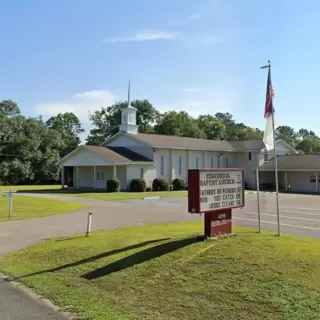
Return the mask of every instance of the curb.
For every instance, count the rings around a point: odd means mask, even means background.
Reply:
[[[160,199],[160,196],[156,197],[143,197],[143,200],[151,200]]]
[[[24,285],[19,282],[15,281],[13,277],[7,276],[2,273],[0,273],[0,280],[9,284],[15,288],[21,291],[28,296],[37,303],[41,303],[53,311],[63,316],[68,320],[72,320],[76,319],[76,317],[70,313],[62,311],[59,307],[55,305],[49,300],[36,293],[31,289]]]

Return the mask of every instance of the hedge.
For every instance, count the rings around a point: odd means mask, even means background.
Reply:
[[[145,192],[146,190],[146,183],[144,179],[138,178],[134,178],[133,180],[132,178],[130,189],[131,192]]]
[[[169,191],[169,185],[168,181],[162,178],[157,178],[153,180],[153,184],[152,187],[153,191]]]
[[[184,180],[179,178],[175,178],[177,179],[174,179],[172,183],[173,187],[174,192],[175,191],[179,191],[187,189],[186,188],[186,184]]]
[[[109,179],[111,180],[107,180],[107,192],[119,192],[120,190],[120,181],[117,179]]]

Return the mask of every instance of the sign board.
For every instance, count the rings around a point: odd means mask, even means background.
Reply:
[[[6,198],[12,198],[13,196],[13,194],[11,193],[6,193],[8,194],[4,194],[3,197]]]
[[[188,212],[193,213],[202,213],[225,210],[240,207],[244,207],[245,203],[244,192],[244,169],[238,169],[232,168],[230,169],[190,169],[188,173]]]

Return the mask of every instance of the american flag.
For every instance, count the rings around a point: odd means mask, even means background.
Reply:
[[[273,105],[274,91],[272,87],[271,78],[271,71],[269,67],[268,76],[267,86],[266,99],[265,108],[264,117],[267,118],[269,114],[274,113],[275,111]]]

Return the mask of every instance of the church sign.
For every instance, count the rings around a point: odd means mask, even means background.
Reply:
[[[231,209],[235,208],[244,207],[245,203],[244,192],[244,169],[190,169],[188,175],[188,211],[193,214],[196,213],[205,213],[205,234],[208,236],[212,236],[219,233],[231,233]]]

